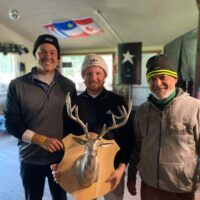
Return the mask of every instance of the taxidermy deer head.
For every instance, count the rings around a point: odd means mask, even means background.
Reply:
[[[116,129],[126,124],[127,121],[131,111],[132,104],[130,101],[128,105],[128,110],[127,112],[123,105],[121,108],[119,106],[118,109],[121,115],[117,116],[111,112],[108,113],[112,115],[112,125],[108,127],[104,123],[101,133],[95,138],[91,138],[90,136],[90,132],[88,132],[88,124],[83,123],[83,122],[79,117],[78,111],[78,107],[77,105],[71,106],[71,101],[70,96],[68,93],[66,99],[67,112],[70,118],[78,123],[83,128],[85,136],[85,140],[80,139],[80,138],[75,141],[79,143],[79,144],[84,145],[85,145],[85,150],[84,155],[81,156],[76,162],[76,174],[78,179],[81,186],[87,187],[91,185],[98,180],[99,164],[98,158],[97,157],[98,147],[105,147],[112,144],[113,143],[105,143],[101,142],[102,137],[108,132],[114,129]],[[120,119],[123,120],[119,123],[116,123],[116,119]],[[75,115],[72,113],[75,112]]]

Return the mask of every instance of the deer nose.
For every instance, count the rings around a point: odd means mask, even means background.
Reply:
[[[91,158],[95,158],[96,157],[96,153],[95,152],[91,152],[88,157]]]
[[[90,158],[94,158],[95,156],[91,154],[89,157]]]

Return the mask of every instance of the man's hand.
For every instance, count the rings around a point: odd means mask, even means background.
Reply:
[[[114,171],[108,179],[106,179],[106,183],[111,182],[111,190],[109,191],[112,191],[116,189],[116,188],[119,184],[124,173],[126,166],[126,164],[122,163],[120,163],[118,168]]]
[[[36,144],[37,144],[43,148],[44,149],[52,153],[64,149],[64,146],[62,142],[56,138],[47,137],[43,135],[36,133],[35,133],[31,141],[31,143]]]
[[[134,196],[135,195],[137,194],[136,189],[136,180],[128,180],[127,183],[127,187],[130,194]]]
[[[54,179],[55,182],[58,183],[61,176],[61,173],[58,169],[58,164],[52,164],[51,167],[52,172]]]
[[[44,144],[39,144],[41,147],[48,151],[52,153],[58,151],[62,150],[64,148],[63,143],[59,140],[55,138],[46,137],[46,138],[43,143]]]

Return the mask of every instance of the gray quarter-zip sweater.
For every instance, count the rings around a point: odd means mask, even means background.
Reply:
[[[54,137],[61,140],[64,136],[68,129],[65,129],[67,121],[67,116],[65,106],[66,93],[70,92],[71,98],[75,98],[76,94],[75,84],[70,80],[60,74],[56,71],[53,83],[48,87],[48,89],[43,86],[38,81],[34,79],[34,67],[31,72],[23,76],[17,78],[11,81],[8,91],[6,104],[4,109],[5,117],[5,122],[8,133],[11,134],[19,139],[19,152],[20,160],[27,163],[34,164],[44,165],[49,164],[55,162],[59,159],[57,153],[50,153],[39,146],[40,145],[26,143],[21,140],[24,131],[28,129],[40,134],[42,134],[48,137]]]

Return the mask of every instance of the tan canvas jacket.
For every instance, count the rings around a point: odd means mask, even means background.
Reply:
[[[128,179],[130,180],[135,178],[138,169],[142,180],[143,181],[150,186],[162,189],[166,191],[181,193],[194,191],[196,189],[196,185],[198,181],[198,157],[200,145],[200,101],[190,96],[186,93],[179,89],[178,95],[170,103],[166,108],[162,111],[152,103],[149,100],[138,108],[135,119],[135,131],[137,138],[137,145],[133,152],[128,171]]]

